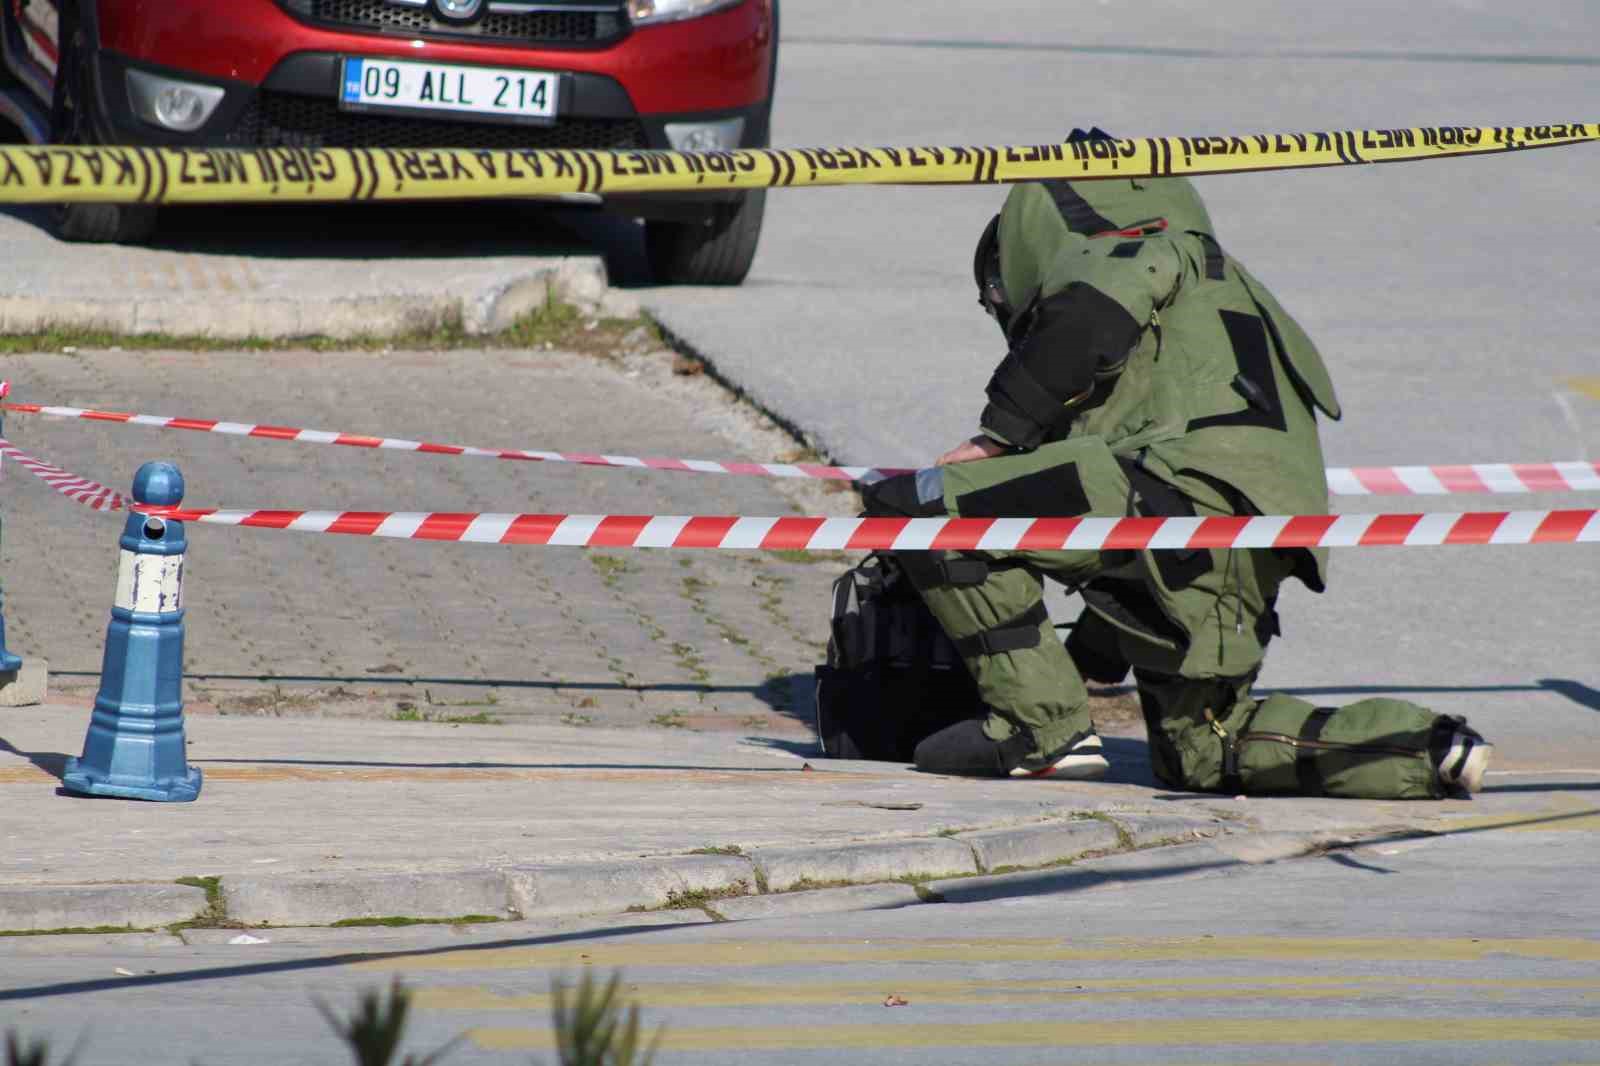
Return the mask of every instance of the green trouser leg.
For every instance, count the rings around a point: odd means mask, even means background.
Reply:
[[[949,514],[973,517],[1094,514],[1118,518],[1126,513],[1128,480],[1103,442],[1096,437],[1049,444],[1033,452],[943,467],[945,508]],[[984,728],[989,739],[1003,742],[1019,731],[1032,732],[1036,756],[1051,754],[1091,727],[1084,681],[1047,619],[1037,623],[1038,641],[1031,646],[989,654],[978,652],[962,655],[985,703],[992,709]],[[996,565],[978,585],[950,585],[923,559],[907,555],[907,570],[932,613],[959,647],[965,638],[1001,629],[1037,608],[1042,602],[1042,574],[1071,583],[1083,582],[1106,569],[1105,557],[1098,551],[1058,551],[1050,552],[971,552],[964,557],[982,559]]]
[[[1293,794],[1382,799],[1436,798],[1445,794],[1429,753],[1429,741],[1440,716],[1416,704],[1394,699],[1368,699],[1340,708],[1322,708],[1278,693],[1259,703],[1249,695],[1254,675],[1237,679],[1200,681],[1136,670],[1141,704],[1149,733],[1152,765],[1157,777],[1169,786],[1201,791],[1237,791],[1254,795]]]

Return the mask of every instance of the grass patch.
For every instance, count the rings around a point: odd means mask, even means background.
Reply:
[[[582,727],[592,725],[594,721],[593,716],[582,714],[569,712],[562,715],[560,720],[562,724],[575,727]]]
[[[504,724],[504,720],[495,715],[485,711],[464,715],[442,714],[421,710],[410,702],[397,704],[398,708],[389,718],[394,722],[426,722],[456,725],[497,725]],[[475,704],[465,704],[470,707]]]
[[[199,917],[167,926],[167,932],[177,933],[187,929],[216,928],[243,928],[245,923],[229,920],[226,911],[226,901],[221,888],[221,876],[191,876],[176,879],[175,884],[203,889],[206,897],[206,909]]]
[[[343,338],[321,336],[220,338],[207,335],[160,332],[129,334],[89,327],[64,326],[0,336],[0,355],[42,352],[74,353],[87,349],[135,351],[167,350],[190,351],[274,351],[278,350],[353,351],[556,348],[592,355],[612,355],[628,336],[643,328],[653,345],[662,345],[658,328],[645,317],[611,318],[591,316],[550,292],[544,304],[524,314],[499,333],[468,334],[458,314],[446,317],[429,327],[386,334],[367,334]]]
[[[493,693],[486,693],[482,697],[456,700],[442,700],[433,698],[430,690],[425,688],[423,692],[425,702],[430,706],[463,708],[464,707],[491,707],[498,706],[499,702],[498,697]]]
[[[125,926],[95,926],[93,927],[65,927],[42,930],[0,930],[0,937],[44,936],[51,935],[94,935],[117,934],[136,932],[147,932],[151,930]]]
[[[686,728],[685,716],[679,710],[655,715],[649,720],[650,724],[665,728]]]
[[[613,589],[617,587],[623,575],[630,572],[634,569],[628,560],[619,556],[591,553],[587,555],[591,564],[598,574],[606,587]]]
[[[284,710],[307,711],[316,707],[320,701],[313,695],[300,693],[288,694],[279,686],[275,685],[272,691],[245,695],[227,695],[228,709],[236,713],[281,715]]]
[[[704,684],[710,682],[711,676],[704,663],[693,646],[682,642],[672,642],[670,648],[676,661],[697,683]]]
[[[741,879],[724,888],[710,889],[669,890],[666,902],[657,906],[635,905],[627,908],[627,913],[646,913],[669,910],[699,909],[705,911],[717,920],[727,920],[716,915],[710,906],[713,902],[726,899],[741,898],[751,894],[749,883]]]
[[[784,562],[812,565],[826,563],[848,562],[850,557],[836,550],[824,550],[810,551],[790,549],[774,549],[765,553]]]
[[[711,855],[742,856],[743,852],[741,847],[737,845],[728,845],[724,846],[709,846],[690,850],[689,855]]]
[[[811,891],[855,886],[860,883],[842,879],[830,880],[817,880],[806,877],[802,877],[781,891],[785,893]]]
[[[395,916],[345,919],[331,923],[330,928],[385,927],[394,928],[421,925],[452,925],[497,923],[503,920],[495,916],[469,914],[457,917],[445,918]]]
[[[1127,829],[1111,817],[1103,812],[1092,811],[1083,813],[1084,817],[1103,822],[1112,827],[1117,834],[1119,850],[1132,850],[1135,846],[1135,842]]]

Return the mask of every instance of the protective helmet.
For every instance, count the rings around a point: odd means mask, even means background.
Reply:
[[[1079,181],[1054,180],[1014,185],[1000,214],[987,225],[974,254],[974,276],[981,304],[1009,337],[1013,323],[1039,293],[1040,284],[1048,266],[1069,234],[1090,237],[1123,233],[1153,233],[1168,229],[1214,235],[1212,223],[1201,198],[1187,179],[1177,178]],[[1097,127],[1086,132],[1076,128],[1067,139],[1068,143],[1110,137]]]
[[[1181,177],[1151,179],[1078,181],[1048,181],[1041,183],[1051,195],[1067,226],[1072,232],[1091,237],[1128,230],[1137,230],[1164,220],[1165,225],[1154,227],[1181,232],[1198,232],[1215,236],[1211,219],[1192,183]]]

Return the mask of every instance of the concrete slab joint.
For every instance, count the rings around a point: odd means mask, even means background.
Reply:
[[[958,834],[953,838],[971,847],[980,872],[1019,868],[1045,867],[1073,860],[1087,854],[1118,849],[1120,837],[1116,827],[1100,819],[1082,819],[1014,828],[987,830]]]
[[[721,897],[749,895],[757,892],[755,870],[749,860],[738,856],[694,855],[568,865],[533,865],[506,869],[510,909],[525,918],[625,912],[631,909],[651,909]]]
[[[757,849],[749,853],[771,893],[807,887],[840,884],[860,884],[907,879],[921,880],[978,873],[973,851],[964,841],[948,838],[924,838],[802,847]]]
[[[1162,843],[1199,840],[1219,835],[1226,831],[1227,823],[1214,817],[1197,817],[1156,814],[1109,812],[1108,816],[1127,833],[1133,847],[1140,848]]]

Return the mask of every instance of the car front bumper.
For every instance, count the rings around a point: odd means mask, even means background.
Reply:
[[[119,24],[118,4],[102,8],[98,48],[93,61],[102,142],[113,143],[243,147],[393,147],[661,149],[670,147],[666,125],[743,119],[742,147],[769,144],[774,27],[768,0],[749,0],[725,12],[692,21],[635,29],[603,48],[542,50],[472,43],[411,40],[390,35],[337,33],[299,23],[265,0],[254,0],[248,23],[195,17],[196,0],[173,0],[159,9],[145,7],[137,24]],[[556,119],[538,124],[473,117],[421,118],[341,109],[339,101],[342,60],[352,55],[517,67],[558,72],[561,82]],[[221,88],[224,98],[201,127],[185,134],[160,127],[136,116],[126,88],[130,69]],[[636,214],[679,215],[688,204],[737,195],[724,193],[631,197],[618,205]],[[205,36],[235,34],[227,48]],[[249,41],[238,40],[248,25]]]

